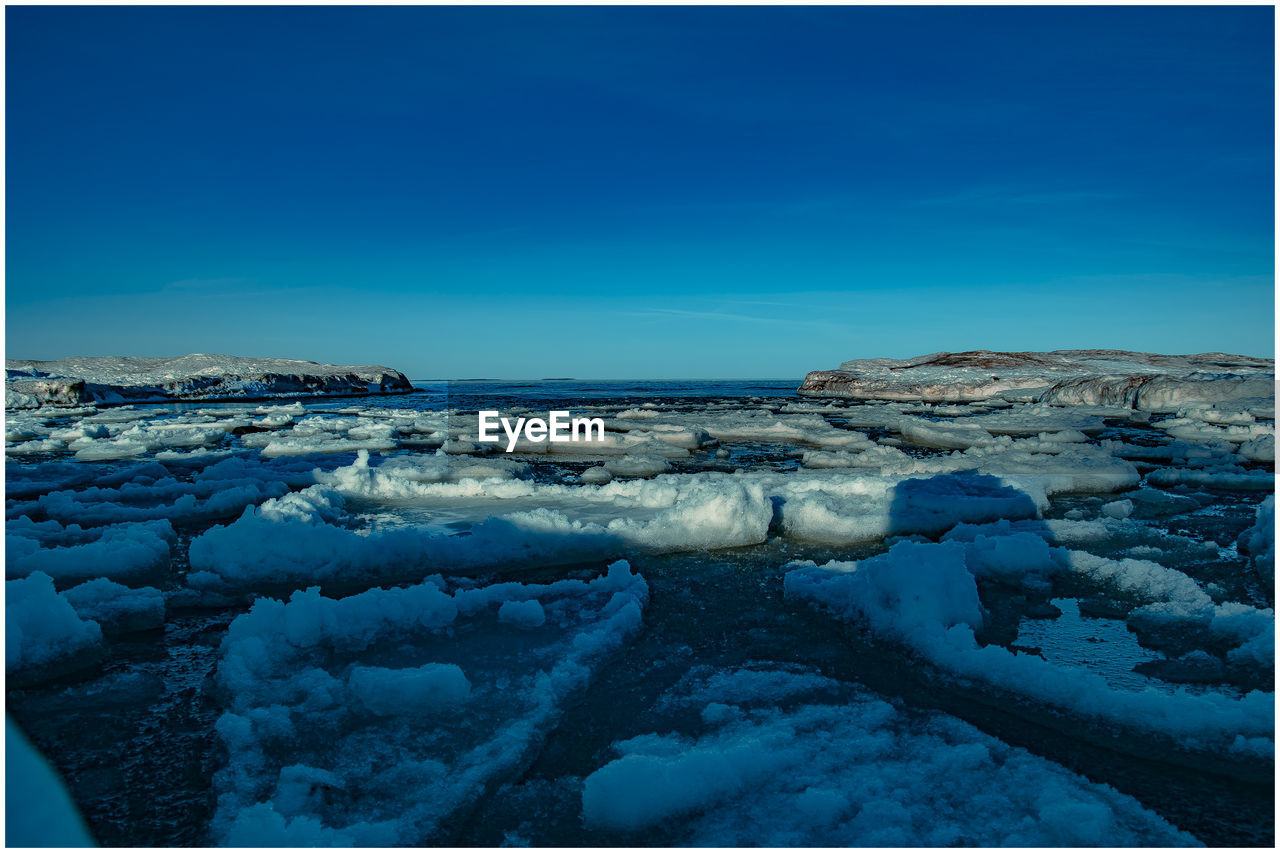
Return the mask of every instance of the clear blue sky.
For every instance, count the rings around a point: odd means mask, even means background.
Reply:
[[[8,7],[6,353],[9,357],[216,352],[393,365],[415,377],[793,377],[852,358],[969,349],[1129,348],[1168,352],[1228,351],[1271,356],[1274,342],[1273,8],[853,8],[172,8]]]

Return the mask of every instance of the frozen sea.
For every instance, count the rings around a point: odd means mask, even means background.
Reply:
[[[1270,845],[1274,834],[1274,413],[1271,401],[1150,412],[1001,402],[960,406],[800,398],[796,381],[561,381],[417,381],[414,394],[286,403],[196,403],[9,412],[5,445],[8,712],[61,773],[93,836],[104,845],[788,845]],[[510,455],[475,440],[477,409],[532,418],[555,408],[606,420],[605,439],[586,447],[523,441]]]

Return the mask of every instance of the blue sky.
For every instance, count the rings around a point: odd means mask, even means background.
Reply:
[[[8,7],[7,22],[6,355],[10,357],[217,352],[392,365],[418,378],[794,377],[853,358],[981,348],[1015,350],[1091,347],[1274,354],[1273,9],[1269,7],[1102,7],[178,8]]]

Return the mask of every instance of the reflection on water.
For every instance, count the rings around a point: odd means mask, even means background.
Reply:
[[[1113,687],[1138,691],[1150,687],[1173,689],[1169,684],[1134,672],[1133,667],[1145,661],[1161,659],[1162,655],[1139,645],[1137,638],[1122,620],[1082,616],[1077,599],[1073,598],[1057,598],[1050,601],[1063,612],[1057,619],[1023,619],[1019,627],[1016,644],[1022,648],[1038,648],[1047,661],[1056,665],[1081,668],[1099,674]]]

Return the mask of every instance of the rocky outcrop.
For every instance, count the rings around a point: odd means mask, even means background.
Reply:
[[[1053,403],[1057,405],[1107,405],[1168,412],[1188,403],[1217,403],[1248,398],[1273,398],[1275,389],[1274,361],[1231,354],[1167,355],[1114,350],[1075,350],[1007,353],[981,350],[958,353],[938,353],[907,359],[869,359],[844,362],[839,369],[809,372],[798,392],[803,395],[878,400],[972,403],[996,398]]]
[[[6,408],[28,408],[43,405],[72,405],[232,399],[263,399],[320,396],[345,396],[412,391],[412,384],[402,373],[383,366],[338,366],[291,359],[258,359],[218,355],[195,354],[173,358],[102,357],[68,358],[49,361],[7,360]]]
[[[21,409],[38,408],[44,406],[79,406],[87,399],[84,380],[61,378],[35,379],[7,378],[5,385],[5,409]]]

